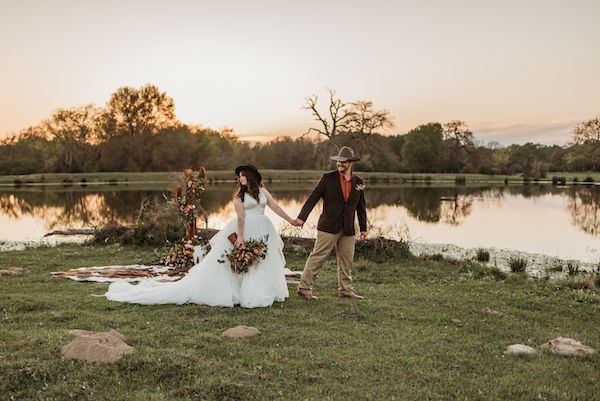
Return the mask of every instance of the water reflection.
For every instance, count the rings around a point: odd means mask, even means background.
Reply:
[[[592,191],[578,191],[571,189],[569,192],[569,196],[567,205],[570,212],[571,213],[572,223],[586,233],[596,236],[600,233],[600,190]]]
[[[498,236],[510,236],[515,227],[503,230],[498,229],[518,214],[520,220],[514,220],[515,225],[543,226],[542,222],[552,218],[555,222],[551,229],[559,237],[572,230],[581,234],[587,243],[586,247],[597,247],[595,243],[600,232],[600,187],[576,187],[562,188],[545,185],[460,187],[402,186],[381,186],[371,185],[368,189],[367,204],[371,224],[376,227],[392,229],[397,223],[406,224],[428,240],[436,241],[436,233],[444,233],[447,242],[460,243],[466,236],[466,230],[484,232],[496,229]],[[0,239],[22,240],[40,238],[45,232],[58,228],[77,228],[103,225],[109,222],[132,222],[138,214],[140,203],[145,199],[170,196],[167,188],[131,188],[119,187],[103,189],[71,188],[13,188],[0,190]],[[231,203],[233,188],[229,183],[209,187],[204,196],[203,203],[209,214],[209,225],[218,228],[234,215]],[[297,214],[312,188],[312,184],[272,184],[269,190],[291,215]],[[318,214],[318,209],[312,215],[306,226],[315,227]],[[565,213],[571,219],[566,223],[559,223]],[[492,242],[485,246],[500,246],[502,241]],[[424,226],[434,226],[437,231],[433,232]],[[281,226],[281,220],[273,215],[275,222]],[[453,231],[444,231],[443,227],[447,227]]]

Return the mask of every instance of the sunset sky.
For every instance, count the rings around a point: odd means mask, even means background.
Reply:
[[[325,107],[326,88],[334,88],[343,100],[373,100],[375,107],[389,109],[397,125],[390,133],[404,133],[422,123],[458,119],[466,121],[479,140],[505,143],[539,142],[565,144],[573,127],[579,122],[600,115],[600,0],[477,0],[368,1],[308,0],[297,1],[101,0],[0,0],[0,90],[0,137],[37,123],[56,109],[94,103],[102,106],[118,87],[154,84],[174,98],[179,120],[218,129],[229,125],[242,139],[261,140],[280,135],[298,136],[313,124],[311,114],[302,108],[306,95],[317,94]]]

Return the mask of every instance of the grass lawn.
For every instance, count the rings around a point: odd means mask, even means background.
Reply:
[[[195,305],[143,306],[117,303],[90,295],[103,293],[108,284],[78,282],[50,277],[50,271],[93,265],[148,263],[155,259],[154,249],[140,247],[64,245],[56,248],[41,248],[0,254],[0,269],[17,266],[29,269],[28,273],[13,277],[0,277],[0,395],[2,400],[368,400],[595,400],[600,398],[600,356],[562,357],[543,351],[528,357],[504,356],[505,346],[520,342],[536,347],[557,336],[572,337],[599,350],[600,346],[600,292],[565,289],[548,282],[528,280],[518,275],[506,275],[468,262],[428,261],[413,258],[383,263],[358,259],[354,269],[355,288],[368,298],[363,301],[337,299],[334,260],[329,261],[317,283],[318,300],[310,303],[292,294],[289,300],[265,309],[217,308]],[[106,331],[113,328],[124,334],[126,342],[136,348],[136,353],[114,364],[97,365],[61,359],[60,348],[73,339],[67,329]],[[257,326],[263,335],[237,341],[219,336],[224,330],[237,325]],[[301,270],[304,258],[288,254],[288,268]]]
[[[572,182],[576,178],[580,183],[587,178],[591,177],[595,183],[600,182],[600,172],[588,171],[584,171],[582,172],[550,172],[546,175],[550,178],[554,176],[559,177],[565,177],[568,182]]]

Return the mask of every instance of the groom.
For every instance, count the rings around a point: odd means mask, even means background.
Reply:
[[[318,222],[316,240],[312,251],[307,260],[297,292],[301,296],[308,300],[318,299],[313,294],[313,284],[323,264],[334,248],[336,250],[338,273],[338,296],[356,299],[361,299],[365,298],[353,292],[351,270],[354,255],[355,239],[355,215],[357,215],[360,229],[360,240],[365,240],[367,233],[367,223],[364,192],[364,186],[361,179],[352,173],[352,162],[360,160],[351,148],[345,146],[340,149],[338,154],[331,157],[336,163],[337,170],[323,174],[316,187],[309,196],[293,224],[302,226],[319,199],[323,198],[323,210]]]

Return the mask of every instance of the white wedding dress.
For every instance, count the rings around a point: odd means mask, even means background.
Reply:
[[[134,285],[124,282],[112,282],[104,296],[110,300],[148,305],[161,304],[178,304],[191,303],[225,307],[241,306],[246,308],[265,307],[271,306],[275,301],[280,302],[289,296],[284,270],[285,260],[282,250],[283,242],[269,218],[264,214],[267,198],[262,189],[258,201],[247,194],[244,199],[245,220],[243,237],[247,240],[256,239],[268,235],[266,259],[261,260],[246,273],[240,275],[233,273],[227,260],[222,256],[225,251],[234,248],[226,237],[237,230],[237,217],[232,220],[210,240],[211,249],[200,262],[191,268],[185,277],[175,282],[157,282],[143,279],[140,284]],[[225,260],[223,264],[218,259]]]

